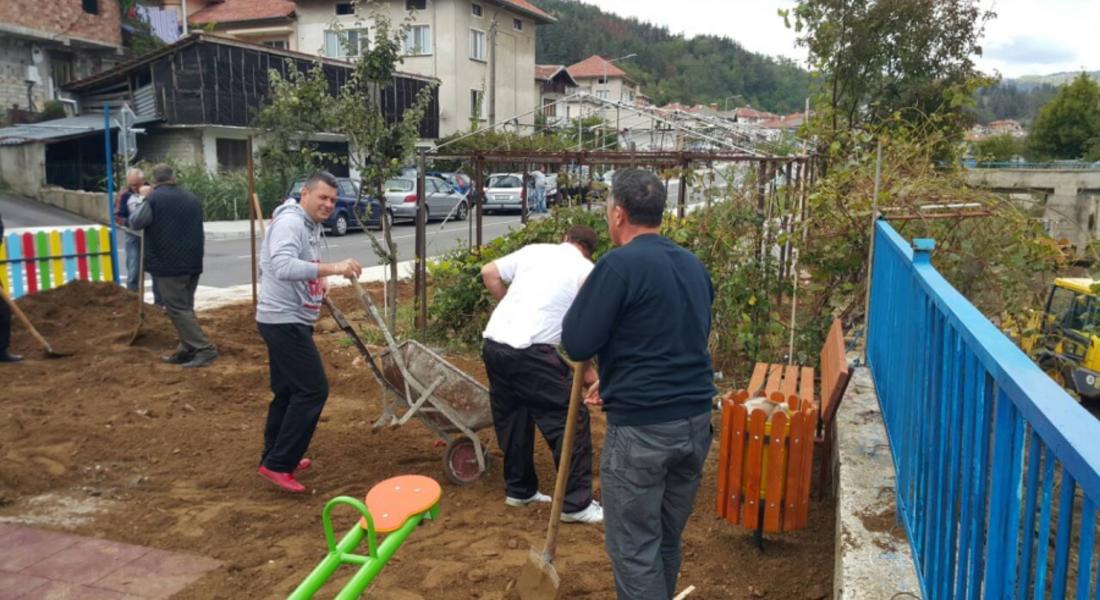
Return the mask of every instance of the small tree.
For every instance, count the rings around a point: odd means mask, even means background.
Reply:
[[[1063,87],[1053,99],[1043,107],[1031,130],[1028,140],[1028,148],[1035,157],[1047,159],[1100,159],[1100,86],[1082,71],[1070,84]]]
[[[1021,154],[1024,148],[1022,141],[1010,134],[1000,134],[975,142],[973,151],[975,159],[979,162],[986,162],[995,161],[1000,162],[1009,161]]]
[[[334,94],[319,62],[308,72],[300,72],[291,63],[288,77],[284,79],[273,71],[270,101],[259,113],[256,122],[269,135],[271,148],[266,156],[276,164],[299,165],[320,156],[309,148],[308,136],[322,132],[340,134],[346,137],[349,148],[348,161],[360,173],[361,181],[356,205],[360,207],[369,190],[383,206],[380,217],[383,227],[384,242],[367,230],[374,251],[389,269],[388,306],[387,319],[392,330],[396,324],[398,250],[392,236],[392,217],[385,207],[384,182],[399,172],[401,164],[412,156],[421,123],[432,100],[432,85],[426,85],[402,115],[388,121],[383,99],[386,89],[394,84],[396,66],[401,60],[402,44],[409,25],[407,21],[395,28],[383,11],[383,7],[373,4],[368,12],[373,35],[368,45],[348,49],[348,55],[358,55],[352,61],[352,72],[346,84]],[[356,3],[357,27],[362,23],[362,6]]]

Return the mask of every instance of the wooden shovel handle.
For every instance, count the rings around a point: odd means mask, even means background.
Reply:
[[[4,301],[11,309],[44,349],[48,351],[52,352],[52,348],[42,335],[37,330],[19,307],[10,297],[1,285],[0,288],[0,296],[2,296]]]
[[[556,553],[557,536],[560,525],[560,520],[566,489],[566,484],[571,465],[576,426],[576,421],[584,385],[584,375],[588,368],[590,362],[586,360],[573,364],[573,379],[566,419],[566,423],[551,509],[546,542],[543,553],[544,558],[548,563],[553,561]]]

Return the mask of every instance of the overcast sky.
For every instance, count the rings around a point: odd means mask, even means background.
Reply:
[[[998,71],[1005,77],[1081,70],[1100,70],[1100,0],[981,0],[981,6],[994,10],[998,15],[987,27],[983,42],[984,54],[979,60],[979,67],[986,72]],[[733,38],[749,50],[771,55],[781,55],[804,62],[806,53],[795,45],[793,32],[785,28],[776,10],[794,6],[794,0],[609,0],[583,0],[607,11],[667,26],[671,31],[688,35],[715,34]]]

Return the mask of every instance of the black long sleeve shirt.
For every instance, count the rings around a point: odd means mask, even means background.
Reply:
[[[697,257],[669,240],[655,234],[645,234],[603,256],[587,279],[564,319],[562,341],[565,350],[572,359],[582,360],[598,356],[601,395],[610,424],[631,426],[660,423],[693,416],[710,410],[714,393],[712,364],[707,345],[710,330],[713,287],[705,267]]]

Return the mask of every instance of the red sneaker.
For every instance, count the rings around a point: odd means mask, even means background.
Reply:
[[[261,476],[283,489],[288,491],[298,493],[303,492],[307,489],[303,485],[296,481],[291,473],[284,473],[272,471],[263,466],[259,466],[258,472]]]
[[[294,471],[294,474],[308,470],[311,466],[312,462],[310,458],[304,458],[299,461],[297,466]]]

